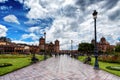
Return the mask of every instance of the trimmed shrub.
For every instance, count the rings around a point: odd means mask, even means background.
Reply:
[[[9,63],[0,63],[0,67],[4,67],[11,66],[13,65]]]
[[[108,66],[105,68],[112,70],[120,71],[120,66]]]

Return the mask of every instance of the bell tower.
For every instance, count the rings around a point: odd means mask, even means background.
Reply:
[[[44,48],[45,44],[45,40],[42,36],[39,40],[39,51],[44,50],[46,50]]]
[[[59,41],[57,39],[55,42],[55,52],[58,53],[59,53]]]

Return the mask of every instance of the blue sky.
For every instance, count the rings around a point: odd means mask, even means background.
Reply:
[[[107,40],[108,42],[112,44],[116,44],[120,39],[120,0],[0,0],[0,36],[5,36],[11,38],[13,42],[20,43],[36,44],[37,46],[39,43],[39,38],[42,37],[44,32],[46,32],[47,40],[46,42],[50,42],[56,40],[56,39],[60,40],[61,49],[70,49],[70,41],[73,40],[73,43],[74,49],[78,49],[77,48],[78,43],[83,42],[90,42],[94,37],[94,21],[92,16],[93,10],[97,10],[98,11],[97,22],[97,37],[99,42],[100,38],[104,36]]]

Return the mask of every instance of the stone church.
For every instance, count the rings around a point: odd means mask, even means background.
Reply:
[[[106,41],[105,37],[102,37],[100,40],[100,42],[97,42],[97,46],[99,51],[105,52],[109,51],[110,52],[114,50],[115,46],[114,45],[110,45],[110,43]],[[91,42],[93,45],[95,42],[94,38]]]
[[[59,53],[60,49],[59,41],[57,40],[54,41],[54,43],[50,42],[51,43],[45,43],[45,38],[41,37],[39,40],[39,52],[43,52],[44,51],[48,52]]]

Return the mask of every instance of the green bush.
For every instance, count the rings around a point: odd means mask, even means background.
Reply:
[[[9,58],[13,58],[11,59],[20,58],[24,58],[29,56],[31,55],[19,55],[21,54],[16,55],[6,54],[2,54],[1,56],[0,54],[0,58],[4,58],[2,59]]]
[[[11,66],[13,65],[9,63],[0,63],[0,67],[4,67]]]
[[[112,70],[120,71],[120,66],[108,66],[105,68]]]

